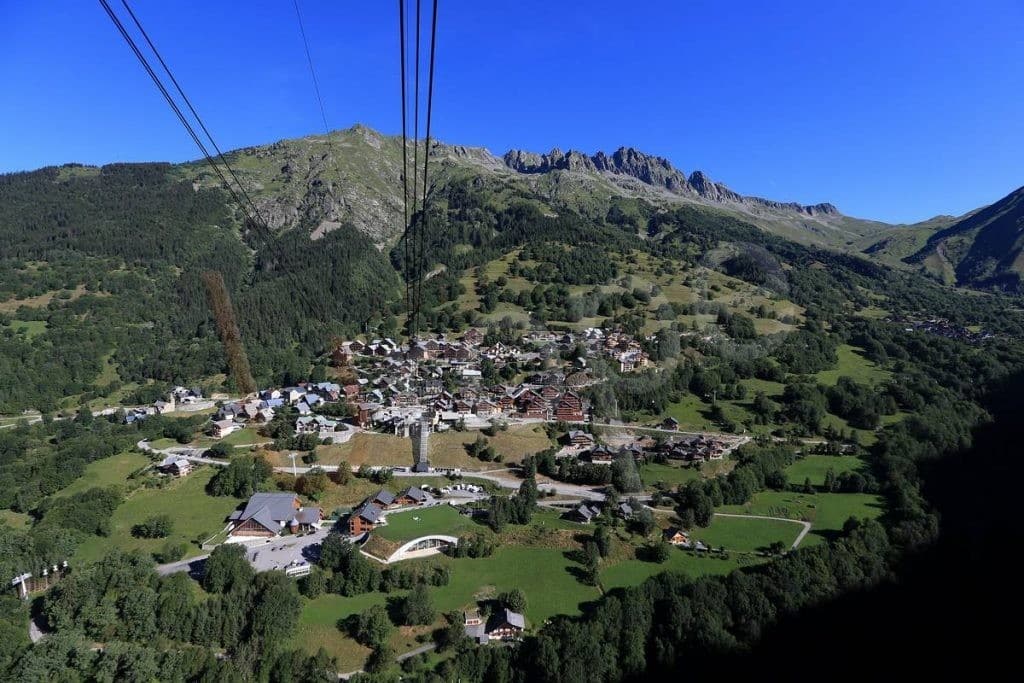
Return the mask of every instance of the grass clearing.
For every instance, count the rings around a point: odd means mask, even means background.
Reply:
[[[374,530],[374,534],[393,541],[406,541],[426,535],[439,534],[457,536],[464,531],[477,526],[470,517],[460,514],[456,508],[448,505],[440,505],[430,508],[419,508],[407,511],[387,513],[387,524]]]
[[[860,349],[845,344],[839,346],[837,350],[837,368],[818,372],[815,376],[820,383],[831,386],[836,384],[840,376],[852,377],[856,382],[875,385],[891,378],[891,372],[879,366],[865,357]]]
[[[670,463],[662,464],[650,462],[643,464],[640,468],[641,477],[645,486],[651,487],[660,482],[670,486],[680,485],[701,478],[701,469],[694,467],[684,467]]]
[[[21,513],[8,509],[4,509],[0,511],[0,525],[5,524],[10,527],[16,529],[28,526],[31,522],[31,517],[25,513]]]
[[[45,321],[29,320],[31,321],[14,320],[4,326],[16,332],[24,332],[27,338],[31,339],[44,333],[48,328],[48,323]],[[0,303],[0,307],[2,307],[3,303]]]
[[[679,548],[673,548],[668,560],[662,564],[634,559],[625,560],[612,564],[601,571],[601,583],[605,590],[636,586],[652,576],[670,571],[678,572],[693,578],[705,575],[724,575],[742,566],[749,566],[761,562],[761,559],[734,553],[725,558],[718,554],[701,553],[696,556],[689,551]]]
[[[872,519],[881,516],[885,512],[884,499],[875,494],[835,493],[818,493],[810,494],[786,491],[762,491],[754,496],[750,502],[744,505],[724,506],[718,511],[731,513],[783,517],[811,522],[812,528],[802,545],[812,545],[837,536],[841,531],[846,521],[851,517]]]
[[[842,456],[816,455],[808,455],[797,460],[785,470],[790,483],[801,485],[809,478],[812,485],[823,486],[827,470],[832,469],[837,476],[845,472],[861,471],[866,468],[866,463],[858,457],[850,455]]]
[[[777,520],[749,519],[715,516],[710,526],[693,532],[693,537],[715,548],[724,547],[729,551],[742,552],[757,552],[774,542],[779,541],[785,544],[787,548],[793,543],[802,529],[797,523]]]
[[[126,452],[89,463],[80,477],[54,495],[58,497],[73,495],[97,487],[105,487],[113,485],[123,485],[131,473],[143,467],[151,462],[146,456],[133,452]]]
[[[111,520],[111,533],[109,537],[90,536],[76,551],[75,560],[80,563],[96,561],[112,549],[150,553],[160,549],[167,542],[188,544],[187,557],[201,554],[199,547],[191,542],[201,535],[205,539],[224,527],[226,516],[243,501],[232,497],[214,497],[205,493],[205,487],[216,471],[214,467],[201,467],[185,478],[170,481],[165,489],[137,489],[116,509]],[[142,539],[131,536],[132,526],[160,513],[171,517],[173,525],[172,533],[165,539]]]
[[[441,558],[452,568],[450,585],[430,589],[438,612],[461,609],[471,605],[478,599],[493,597],[502,592],[517,588],[523,591],[527,598],[526,616],[530,627],[538,627],[546,620],[558,614],[579,614],[581,604],[599,598],[599,593],[595,587],[583,585],[577,579],[574,572],[577,565],[565,556],[565,550],[516,546],[501,546],[489,558]]]

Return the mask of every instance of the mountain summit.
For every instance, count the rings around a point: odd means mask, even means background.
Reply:
[[[688,177],[663,157],[651,155],[630,147],[621,147],[610,155],[600,151],[592,156],[572,150],[564,154],[557,148],[544,155],[518,150],[511,150],[502,157],[506,166],[520,173],[529,174],[563,171],[591,172],[623,177],[634,179],[654,188],[685,197],[699,198],[711,203],[732,205],[740,209],[764,209],[781,212],[791,212],[808,216],[840,216],[838,209],[830,203],[807,205],[787,203],[740,195],[722,184],[716,183],[701,171],[695,171]]]

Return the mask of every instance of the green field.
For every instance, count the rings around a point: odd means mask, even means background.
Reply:
[[[38,321],[34,320],[30,321],[14,320],[4,326],[16,332],[24,331],[27,337],[30,339],[44,333],[48,327],[47,321]]]
[[[645,486],[652,486],[658,482],[662,482],[668,485],[673,486],[701,478],[701,471],[695,467],[683,467],[671,464],[651,463],[643,464],[640,469],[641,478]]]
[[[704,553],[695,556],[689,551],[673,547],[669,560],[662,564],[634,559],[624,560],[611,565],[601,571],[601,583],[605,590],[638,585],[650,577],[668,571],[678,572],[691,577],[726,574],[741,566],[749,566],[762,560],[746,555],[732,554],[726,559],[722,559],[718,554]]]
[[[884,513],[884,500],[879,496],[871,494],[820,493],[812,494],[778,491],[762,491],[754,496],[750,502],[743,505],[724,506],[718,511],[730,513],[783,517],[811,522],[812,528],[802,545],[813,545],[838,534],[849,517],[864,518],[876,518]]]
[[[391,541],[403,542],[422,536],[432,534],[440,534],[457,536],[462,532],[473,527],[477,526],[470,517],[460,514],[456,508],[448,505],[440,505],[435,507],[418,509],[387,514],[387,524],[374,530],[374,534]]]
[[[854,456],[807,455],[785,469],[789,483],[801,485],[809,478],[812,485],[823,486],[827,470],[832,469],[836,476],[844,472],[859,471],[865,469],[866,463],[858,457]]]
[[[91,562],[100,558],[111,549],[136,550],[149,553],[158,550],[167,542],[187,543],[189,556],[200,554],[199,546],[190,543],[200,535],[210,536],[224,527],[227,515],[242,501],[231,497],[212,497],[205,492],[205,486],[216,471],[211,467],[202,467],[186,478],[173,480],[164,489],[137,489],[117,508],[112,517],[112,531],[109,537],[90,536],[76,551],[75,558],[77,562]],[[168,514],[173,522],[173,532],[167,539],[138,539],[131,535],[132,526],[158,514]]]
[[[497,549],[492,557],[475,559],[442,557],[411,562],[447,564],[451,570],[451,582],[446,586],[429,588],[438,617],[435,626],[440,626],[443,612],[471,607],[476,600],[491,598],[503,591],[518,587],[526,594],[528,604],[526,612],[529,627],[534,628],[556,614],[579,614],[581,604],[599,598],[597,588],[582,585],[569,570],[576,564],[564,556],[564,550],[506,546]],[[350,671],[361,667],[369,651],[336,628],[337,620],[403,595],[403,590],[391,594],[373,593],[350,597],[324,595],[304,603],[299,625],[290,643],[313,654],[321,646],[331,655],[337,657],[341,671]],[[396,629],[390,643],[397,653],[409,650],[418,645],[407,629]]]
[[[136,452],[126,452],[92,462],[86,468],[82,476],[75,480],[71,484],[55,494],[55,496],[64,496],[71,495],[97,487],[105,487],[113,485],[123,485],[131,473],[150,463],[150,459]]]
[[[384,604],[387,596],[382,593],[370,593],[362,595],[349,597],[332,594],[324,594],[313,600],[303,600],[303,606],[298,624],[287,646],[301,649],[312,654],[322,647],[330,656],[337,658],[340,670],[346,672],[360,669],[371,651],[338,630],[336,624],[339,619],[358,613],[376,604]]]
[[[797,523],[778,520],[749,519],[715,516],[708,528],[693,531],[693,537],[714,548],[723,547],[730,551],[743,552],[756,552],[776,541],[782,541],[788,549],[802,529]]]
[[[891,376],[890,372],[864,357],[861,350],[849,345],[838,346],[837,353],[838,359],[836,368],[819,372],[815,375],[818,381],[826,385],[835,385],[841,375],[849,377],[860,383],[875,384],[885,381]]]
[[[451,567],[452,575],[449,585],[431,589],[436,608],[442,612],[471,606],[475,600],[494,596],[498,593],[515,588],[522,590],[527,598],[526,615],[529,627],[535,627],[556,614],[578,614],[582,603],[598,598],[598,589],[581,584],[570,570],[578,565],[566,557],[563,549],[508,546],[499,547],[491,557],[478,559],[462,558],[456,559],[442,558]]]
[[[28,514],[16,512],[8,509],[0,510],[0,525],[5,524],[10,527],[15,528],[19,528],[24,527],[30,524],[31,518]]]

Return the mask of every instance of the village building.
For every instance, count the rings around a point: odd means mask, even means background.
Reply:
[[[571,446],[579,448],[591,448],[595,443],[595,439],[590,433],[580,430],[570,430],[567,435],[568,443]]]
[[[232,433],[242,428],[242,426],[230,419],[225,419],[213,422],[211,433],[212,437],[218,439],[222,439]]]
[[[370,502],[366,502],[355,510],[350,514],[347,522],[349,534],[355,536],[371,531],[383,520],[382,510],[378,507]]]
[[[584,524],[588,524],[600,514],[600,508],[586,503],[582,503],[566,513],[564,517],[569,520]]]
[[[689,547],[691,543],[690,539],[687,533],[681,529],[673,527],[665,530],[662,535],[666,541],[673,545],[685,547]]]
[[[257,537],[273,537],[279,535],[286,530],[296,533],[320,528],[323,517],[322,510],[317,507],[302,507],[297,495],[290,493],[261,493],[253,494],[243,510],[233,512],[228,520],[234,524],[228,533],[232,538]]]
[[[157,469],[162,473],[178,477],[183,477],[188,475],[192,469],[191,463],[184,457],[176,455],[169,455],[157,465]]]

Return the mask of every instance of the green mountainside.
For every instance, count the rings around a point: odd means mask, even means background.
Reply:
[[[662,158],[624,147],[609,155],[602,152],[590,156],[575,151],[541,154],[512,150],[500,158],[483,149],[432,142],[431,188],[435,192],[454,180],[472,178],[477,185],[531,194],[546,202],[569,206],[583,215],[606,212],[612,199],[640,199],[663,208],[694,204],[737,217],[789,239],[812,244],[842,246],[865,235],[889,228],[887,224],[844,216],[832,204],[803,205],[742,196],[696,170],[688,176]],[[401,139],[382,135],[359,124],[350,129],[241,149],[226,155],[256,199],[270,226],[281,229],[301,228],[318,237],[347,222],[381,245],[396,239],[401,227]],[[217,185],[218,180],[204,163],[185,164],[179,169],[205,186]],[[415,151],[410,143],[408,154],[411,163]]]
[[[1024,283],[1024,186],[991,205],[971,213],[937,231],[917,250],[906,258],[907,262],[918,265],[926,271],[946,283],[972,287],[1020,292]]]
[[[223,273],[258,383],[288,383],[306,378],[311,363],[339,336],[399,334],[405,320],[401,276],[401,141],[358,125],[348,130],[233,151],[227,155],[273,231],[272,238],[245,227],[242,213],[205,164],[112,164],[98,169],[74,164],[0,176],[0,371],[0,412],[67,407],[77,401],[140,400],[164,383],[222,380],[225,366],[199,275],[210,269]],[[610,155],[508,153],[501,159],[481,149],[438,143],[432,148],[430,233],[425,248],[423,329],[442,332],[509,319],[523,324],[598,325],[606,321],[650,334],[667,325],[707,321],[711,284],[729,295],[729,311],[760,310],[759,333],[784,333],[800,322],[805,309],[941,314],[962,319],[943,289],[909,273],[900,260],[923,244],[982,236],[1007,226],[1018,204],[987,208],[948,228],[944,219],[898,229],[845,217],[830,205],[800,206],[741,196],[695,172],[686,176],[665,160],[623,148]],[[999,319],[996,304],[973,311],[971,323],[990,325]],[[634,293],[645,282],[649,299],[636,309]]]

